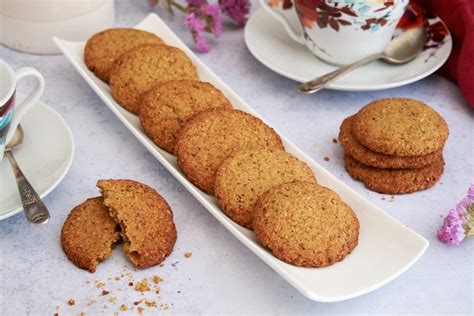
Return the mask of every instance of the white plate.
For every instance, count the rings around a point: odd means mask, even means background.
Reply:
[[[268,68],[281,75],[299,82],[305,82],[332,71],[337,68],[326,63],[316,57],[305,47],[292,40],[280,23],[260,7],[251,17],[247,23],[245,30],[245,41],[248,48],[255,58]],[[449,56],[452,48],[452,40],[449,32],[440,47],[428,49],[424,51],[412,61],[403,65],[393,65],[380,61],[361,67],[335,81],[326,87],[329,89],[351,91],[370,91],[397,87],[417,81],[433,73],[443,65]],[[432,23],[438,22],[440,18],[434,18]],[[293,25],[298,25],[298,21],[291,21]]]
[[[413,264],[424,252],[428,246],[427,240],[389,216],[344,184],[307,156],[286,139],[282,137],[286,150],[309,164],[313,170],[319,183],[336,191],[354,210],[359,218],[361,226],[359,244],[352,253],[343,261],[326,268],[301,268],[287,264],[277,259],[258,243],[253,232],[236,224],[222,213],[214,197],[204,193],[188,181],[177,166],[175,157],[157,147],[143,132],[138,117],[121,108],[112,97],[108,86],[93,75],[86,67],[83,60],[84,42],[69,42],[55,38],[57,45],[79,73],[118,118],[132,133],[207,210],[236,237],[275,271],[309,299],[327,302],[345,300],[372,291],[398,276]],[[198,70],[201,80],[210,82],[223,92],[238,109],[257,115],[253,109],[225,84],[194,55],[156,14],[150,14],[145,20],[138,24],[137,28],[153,32],[162,38],[166,43],[180,48],[192,59]]]
[[[42,199],[53,190],[62,180],[70,168],[74,154],[74,143],[72,133],[63,118],[55,111],[39,100],[22,119],[21,124],[24,130],[24,141],[21,147],[17,149],[13,152],[16,159],[19,165],[26,177],[41,197]],[[20,212],[23,210],[17,189],[15,179],[9,163],[6,157],[0,163],[0,220],[7,218]],[[23,100],[25,95],[17,93],[18,100]]]

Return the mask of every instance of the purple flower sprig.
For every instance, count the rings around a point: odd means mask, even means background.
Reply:
[[[222,13],[228,16],[240,26],[244,26],[246,22],[248,13],[250,12],[250,5],[249,0],[220,0],[215,4],[209,4],[207,0],[186,0],[186,7],[173,0],[148,0],[150,6],[154,6],[160,3],[168,10],[173,13],[172,8],[177,9],[185,14],[184,19],[184,24],[190,31],[196,45],[196,49],[200,52],[210,52],[211,46],[205,33],[212,34],[216,40],[222,34]]]
[[[448,214],[444,219],[442,227],[438,231],[438,240],[451,246],[457,246],[466,238],[474,235],[474,184],[471,184],[468,190],[467,196],[463,200],[458,203],[456,207],[450,210]]]
[[[218,0],[219,5],[223,13],[229,17],[233,20],[240,26],[244,26],[247,20],[247,16],[250,11],[250,4],[248,0]]]

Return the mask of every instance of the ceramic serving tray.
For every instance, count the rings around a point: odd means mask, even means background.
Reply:
[[[88,70],[83,59],[84,42],[70,42],[54,38],[56,44],[77,71],[117,117],[131,132],[196,199],[224,226],[256,255],[305,296],[313,301],[328,302],[341,301],[356,297],[377,289],[400,275],[416,262],[428,247],[427,240],[388,215],[343,183],[306,155],[282,135],[282,140],[287,151],[304,161],[311,167],[321,185],[328,187],[337,192],[355,211],[360,221],[359,246],[341,262],[325,268],[303,268],[290,265],[276,258],[257,241],[253,232],[236,224],[221,211],[214,197],[204,193],[187,180],[177,165],[175,157],[156,146],[145,134],[140,125],[139,118],[120,107],[113,99],[109,87]],[[258,116],[256,112],[197,58],[191,50],[176,36],[156,14],[151,14],[135,27],[159,35],[169,45],[178,47],[190,57],[196,66],[202,81],[210,82],[224,93],[236,108]]]

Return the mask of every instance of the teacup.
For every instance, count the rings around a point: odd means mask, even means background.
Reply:
[[[5,147],[12,137],[23,115],[38,101],[44,90],[44,78],[38,71],[32,68],[28,67],[21,68],[15,71],[7,64],[4,60],[0,59],[0,161],[3,160]],[[36,79],[35,86],[26,98],[21,103],[16,104],[15,99],[16,93],[16,89],[18,81],[27,76],[31,76]]]
[[[332,64],[341,65],[349,64],[373,54],[382,52],[393,37],[396,27],[410,0],[280,0],[260,0],[262,7],[282,24],[292,39],[306,46],[315,55],[323,60]],[[291,16],[296,14],[301,26],[296,28],[290,22]]]

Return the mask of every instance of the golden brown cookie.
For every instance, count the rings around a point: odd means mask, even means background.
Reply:
[[[363,107],[354,118],[352,128],[352,132],[356,139],[363,145],[373,151],[389,155],[402,156],[417,156],[426,155],[442,149],[449,134],[448,127],[444,119],[434,110],[421,101],[403,98],[389,98],[374,101]]]
[[[115,62],[110,74],[110,86],[112,94],[116,101],[123,107],[134,114],[138,114],[141,106],[140,99],[142,94],[163,83],[172,80],[186,79],[193,80],[198,80],[198,76],[195,67],[185,53],[178,48],[164,45],[154,45],[147,44],[136,47],[124,54]]]
[[[177,134],[184,122],[194,115],[205,110],[213,108],[232,108],[230,102],[222,93],[222,92],[209,83],[189,80],[172,80],[152,89],[143,95],[141,102],[140,117],[141,124],[146,133],[154,142],[159,147],[173,154]]]
[[[363,165],[359,163],[347,154],[344,156],[345,166],[348,173],[355,179],[363,182],[368,189],[381,193],[390,194],[404,194],[427,189],[433,186],[440,178],[444,170],[444,161],[442,157],[431,164],[422,168],[414,169],[379,169]]]
[[[299,266],[312,267],[324,267],[344,259],[358,245],[359,227],[359,222],[355,213],[336,193],[329,189],[313,183],[296,181],[291,183],[287,183],[271,189],[258,200],[254,210],[253,227],[256,235],[263,245],[269,248],[276,257],[288,263]]]
[[[406,157],[381,154],[370,150],[359,143],[352,134],[351,129],[354,116],[350,116],[343,121],[340,128],[339,139],[341,145],[346,153],[359,162],[365,165],[377,168],[392,169],[407,168],[414,169],[423,167],[432,163],[436,160],[439,160],[442,156],[442,149],[441,149],[429,154],[421,156],[404,156]]]
[[[102,196],[89,199],[72,209],[65,222],[61,231],[61,244],[64,251],[67,256],[77,267],[88,270],[91,272],[95,272],[98,263],[109,257],[116,244],[120,239],[120,228],[113,220],[110,216],[108,209],[104,206]]]
[[[290,154],[282,150],[262,149],[252,150],[240,151],[223,161],[218,170],[215,182],[215,194],[219,204],[227,215],[238,224],[251,228],[253,207],[260,196],[268,190],[281,184],[298,180],[316,183],[316,180],[312,171],[307,164]]]
[[[110,81],[109,80],[110,71],[115,61],[123,54],[134,48],[143,44],[164,44],[164,42],[157,36],[152,33],[136,29],[118,28],[114,28],[105,30],[94,35],[87,41],[84,51],[84,58],[88,69],[95,73],[97,77],[106,82]]]
[[[258,118],[240,110],[218,109],[212,109],[199,113],[188,120],[178,134],[175,149],[178,164],[190,181],[207,193],[214,194],[214,183],[217,170],[222,161],[230,155],[240,150],[263,148],[284,149],[280,138],[276,132]]]
[[[124,242],[123,249],[133,264],[140,268],[146,268],[160,263],[171,253],[177,238],[177,234],[173,218],[173,214],[167,202],[153,189],[148,186],[138,182],[130,180],[99,180],[97,184],[104,198],[104,204],[108,207],[110,214],[115,222],[119,223],[121,228],[121,235]]]

